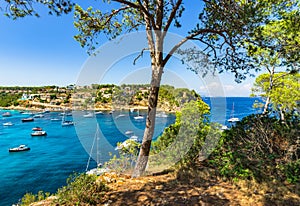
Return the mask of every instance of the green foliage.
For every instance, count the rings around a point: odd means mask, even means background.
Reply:
[[[283,169],[283,173],[285,174],[286,178],[286,180],[290,183],[296,183],[300,181],[300,159],[296,160],[298,161],[290,162],[284,165],[282,169]]]
[[[97,181],[97,176],[93,175],[80,174],[80,175],[76,174],[72,174],[67,180],[67,185],[58,190],[56,194],[54,195],[57,197],[55,201],[57,204],[64,205],[96,205],[100,203],[101,202],[101,198],[107,190],[108,189],[104,183],[98,180]]]
[[[124,173],[128,173],[133,169],[137,159],[138,154],[141,144],[133,140],[129,139],[125,140],[126,144],[122,143],[118,143],[118,148],[119,154],[118,158],[116,155],[107,162],[105,163],[105,167],[119,174]]]
[[[150,161],[150,166],[157,166],[171,163],[175,163],[179,162],[182,164],[186,164],[194,161],[196,157],[198,157],[204,143],[207,134],[210,129],[209,125],[206,118],[209,113],[209,106],[201,100],[196,101],[192,101],[185,103],[181,111],[176,113],[176,122],[165,129],[162,135],[158,137],[156,141],[152,142],[151,152],[155,157]],[[155,156],[157,153],[160,156]]]
[[[278,1],[274,6],[272,1],[265,2],[261,2],[261,8],[268,6],[264,8],[266,15],[271,15],[264,20],[264,24],[258,25],[253,31],[252,38],[253,42],[248,40],[248,51],[251,56],[253,56],[257,63],[262,65],[266,64],[271,65],[286,66],[290,67],[298,65],[299,66],[299,46],[300,41],[299,34],[299,20],[300,16],[299,9],[299,0],[293,0],[289,1]]]
[[[23,95],[19,94],[13,94],[4,92],[0,92],[0,106],[3,107],[7,107],[13,105],[17,105],[17,102],[16,101]]]
[[[39,191],[38,194],[26,193],[22,198],[20,203],[18,203],[22,206],[28,206],[32,203],[39,201],[41,201],[47,199],[50,195],[50,193],[45,193],[41,191]]]
[[[281,181],[286,181],[294,183],[298,181],[300,177],[299,168],[300,146],[300,140],[298,135],[299,127],[299,119],[290,119],[284,124],[277,120],[279,119],[256,115],[252,115],[245,118],[233,128],[224,132],[220,140],[219,145],[209,158],[204,164],[217,169],[220,175],[230,179],[255,179],[259,181],[270,181],[274,180]]]
[[[298,102],[300,98],[300,82],[299,84],[300,75],[299,73],[295,73],[279,72],[281,73],[269,74],[267,73],[259,75],[256,79],[253,86],[252,91],[253,93],[261,96],[265,98],[270,98],[273,109],[273,111],[278,111],[280,110],[286,113],[291,113],[297,108],[299,108]]]
[[[9,0],[5,0],[5,4],[0,6],[0,11],[5,11],[4,15],[15,20],[15,19],[20,18],[27,16],[34,16],[39,17],[39,13],[35,8],[40,7],[38,6],[43,5],[49,9],[49,14],[53,14],[53,13],[59,16],[60,15],[65,13],[66,14],[72,11],[73,5],[73,3],[69,0],[59,0],[43,1],[39,0],[29,1]]]
[[[95,102],[97,102],[105,104],[109,103],[113,103],[117,105],[122,105],[127,106],[132,104],[146,106],[142,104],[144,104],[148,100],[149,94],[149,85],[145,84],[136,85],[134,84],[117,86],[117,85],[104,84],[102,85],[93,85],[94,88],[97,88]],[[172,110],[177,107],[181,107],[184,103],[201,98],[195,91],[184,88],[175,88],[169,85],[161,85],[159,92],[159,100],[158,107],[163,107],[168,108]]]
[[[193,59],[195,63],[193,69],[197,73],[208,72],[201,66],[203,62],[211,66],[218,67],[221,71],[228,70],[234,72],[237,81],[244,79],[250,70],[259,70],[254,60],[258,59],[254,56],[261,47],[270,51],[280,52],[285,61],[285,65],[290,65],[298,62],[299,58],[299,0],[287,0],[270,1],[260,0],[249,1],[239,0],[233,1],[219,0],[194,3],[199,10],[199,18],[194,20],[195,24],[188,28],[186,35],[181,43],[175,46],[173,52],[187,40],[198,40],[204,45],[203,50],[198,52],[201,58],[196,58],[195,53],[187,51],[189,60]],[[75,26],[79,32],[75,37],[82,47],[87,47],[89,52],[92,52],[101,39],[99,37],[102,33],[110,39],[116,38],[117,36],[137,30],[150,30],[152,33],[152,39],[148,39],[151,44],[148,48],[154,48],[154,42],[161,36],[159,32],[168,32],[171,27],[177,28],[186,22],[181,22],[181,17],[187,6],[183,1],[179,1],[160,5],[160,1],[147,1],[143,4],[142,1],[122,1],[113,0],[103,2],[109,4],[114,9],[108,10],[90,7],[85,10],[77,4],[75,8]],[[168,55],[163,61],[163,66],[169,59]],[[149,53],[156,53],[155,49]],[[225,48],[227,52],[223,52]]]

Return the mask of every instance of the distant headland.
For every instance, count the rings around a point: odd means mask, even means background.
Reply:
[[[124,84],[119,86],[112,84],[94,84],[90,85],[84,86],[69,85],[64,87],[54,86],[25,87],[21,86],[8,87],[0,86],[0,109],[21,110],[32,110],[39,111],[46,110],[50,111],[75,110],[106,110],[123,109],[127,110],[136,109],[147,109],[147,102],[149,94],[150,85],[144,84]],[[190,90],[186,88],[175,88],[169,85],[162,85],[160,88],[158,106],[159,110],[170,112],[178,111],[184,103],[194,99],[198,99],[202,97],[193,90]]]

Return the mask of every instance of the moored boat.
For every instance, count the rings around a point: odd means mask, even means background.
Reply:
[[[138,120],[143,120],[144,118],[144,116],[140,115],[139,110],[138,111],[138,115],[133,117],[135,118],[133,119]]]
[[[69,120],[66,120],[62,122],[62,126],[70,126],[74,125],[74,122]]]
[[[42,114],[37,114],[32,117],[36,118],[43,118],[45,116]]]
[[[24,118],[20,121],[25,122],[31,122],[35,120],[32,118]]]
[[[125,133],[125,135],[130,135],[134,133],[132,130],[127,130]]]
[[[129,139],[134,141],[138,142],[138,136],[134,135],[129,138]]]
[[[33,113],[31,112],[23,112],[20,114],[25,115],[33,115]]]
[[[103,114],[103,112],[101,111],[97,111],[96,113],[95,111],[95,115]]]
[[[134,135],[130,137],[130,138],[119,144],[117,146],[115,149],[116,150],[120,150],[124,148],[128,148],[129,146],[133,144],[140,143],[138,137],[139,136]]]
[[[158,113],[157,112],[156,117],[164,118],[167,118],[169,116],[164,112],[160,112],[162,113]]]
[[[136,120],[143,120],[144,118],[144,116],[140,115],[136,116],[133,118]]]
[[[93,113],[89,112],[87,114],[83,115],[83,117],[88,118],[92,118],[94,116]]]
[[[233,103],[231,115],[231,118],[227,120],[227,121],[231,123],[235,123],[240,121],[240,119],[236,117],[234,117],[234,101]]]
[[[13,123],[11,122],[7,122],[2,124],[4,125],[2,126],[13,126]]]
[[[32,131],[40,131],[44,130],[40,127],[36,127],[32,128]]]
[[[233,123],[233,122],[237,122],[241,120],[240,119],[236,117],[233,117],[229,119],[226,121]]]
[[[13,115],[9,112],[6,112],[2,114],[2,117],[9,117]]]
[[[111,170],[108,168],[100,168],[99,167],[86,171],[87,176],[88,175],[97,175],[98,176],[106,172],[108,172]]]
[[[35,131],[31,133],[31,136],[46,136],[47,135],[46,131]]]
[[[10,148],[9,151],[10,152],[16,152],[27,151],[31,149],[25,145],[21,145],[19,146],[14,148]]]

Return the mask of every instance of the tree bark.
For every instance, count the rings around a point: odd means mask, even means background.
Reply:
[[[268,96],[265,103],[263,113],[263,115],[266,115],[268,111],[268,109],[270,102],[270,97]]]
[[[162,68],[156,69],[158,68],[154,68],[152,71],[152,78],[151,83],[150,94],[148,100],[148,111],[146,121],[146,127],[144,133],[143,140],[141,146],[140,151],[134,171],[132,175],[132,177],[138,177],[142,175],[145,171],[148,161],[151,146],[152,138],[154,133],[155,123],[156,109],[158,100],[158,96],[160,84],[160,82],[162,74]]]
[[[274,81],[273,77],[275,73],[274,70],[275,72],[275,67],[272,67],[270,70],[269,67],[266,67],[266,68],[268,71],[270,75],[269,80],[269,87],[267,93],[268,96],[264,106],[263,115],[266,115],[267,114],[271,98],[270,100],[270,92],[272,91],[273,87]]]
[[[280,114],[280,119],[283,124],[285,121],[285,115],[283,110],[280,106],[279,110]]]

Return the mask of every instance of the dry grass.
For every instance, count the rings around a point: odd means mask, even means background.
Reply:
[[[101,201],[101,205],[111,206],[126,205],[141,205],[145,206],[164,205],[210,205],[215,206],[234,205],[247,206],[251,205],[256,206],[281,205],[294,206],[299,205],[300,201],[300,187],[298,186],[274,182],[270,183],[240,180],[236,182],[225,181],[218,177],[212,169],[204,168],[182,168],[178,171],[132,179],[129,175],[119,175],[115,173],[105,173],[96,180],[106,182],[109,189]],[[43,206],[51,205],[51,201],[47,200],[42,203],[33,204],[34,206],[45,205]]]

